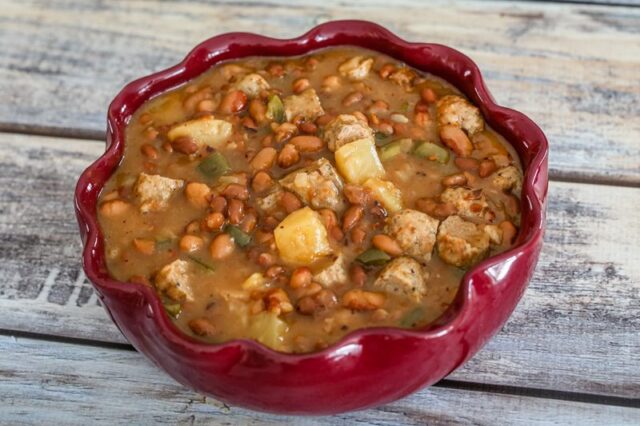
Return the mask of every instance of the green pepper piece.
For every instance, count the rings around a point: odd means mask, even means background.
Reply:
[[[413,154],[419,157],[438,162],[442,164],[446,164],[449,160],[449,151],[442,147],[433,143],[427,142],[422,142],[413,152]]]
[[[391,258],[388,254],[378,249],[370,248],[359,255],[356,260],[365,265],[372,266],[379,266],[383,265],[388,262]]]
[[[422,307],[417,307],[408,313],[401,319],[400,324],[401,327],[412,328],[416,326],[424,317],[425,312]]]
[[[390,143],[392,138],[391,136],[379,131],[374,133],[375,142],[376,146],[381,147],[386,145]]]
[[[164,307],[166,311],[171,317],[176,318],[180,313],[182,309],[182,305],[178,303],[163,303]]]
[[[219,152],[216,152],[211,154],[201,161],[197,168],[202,174],[212,179],[216,179],[223,175],[227,174],[231,169],[225,157]]]
[[[285,115],[284,106],[282,101],[279,96],[275,95],[270,95],[267,106],[267,112],[266,114],[268,118],[277,122],[281,123],[285,121]]]
[[[215,271],[215,267],[204,261],[194,256],[186,256],[195,263],[204,268],[210,271]]]
[[[243,231],[239,228],[235,226],[231,225],[227,225],[225,228],[225,232],[231,236],[236,244],[240,247],[244,247],[248,245],[251,241],[251,236]]]
[[[380,160],[384,162],[391,159],[400,154],[410,152],[413,146],[413,140],[408,138],[403,138],[390,143],[387,145],[380,148]]]

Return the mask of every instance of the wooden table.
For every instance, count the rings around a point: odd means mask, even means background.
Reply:
[[[398,0],[295,2],[288,0],[191,2],[171,1],[102,2],[0,0],[0,424],[40,423],[227,423],[382,424],[513,423],[640,424],[640,39],[640,5],[638,1],[597,2],[601,5],[540,2],[465,2],[452,6],[443,1]],[[226,31],[253,31],[275,36],[294,36],[323,21],[348,17],[376,20],[407,39],[445,43],[475,58],[498,102],[525,112],[545,130],[551,144],[549,209],[544,249],[534,278],[517,310],[501,332],[472,360],[438,384],[384,407],[332,417],[302,419],[261,414],[226,405],[181,387],[132,349],[108,318],[80,267],[80,243],[73,211],[73,189],[79,173],[102,152],[107,103],[127,81],[174,64],[198,41]]]

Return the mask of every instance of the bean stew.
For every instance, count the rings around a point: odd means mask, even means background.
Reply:
[[[152,286],[179,328],[189,335],[212,344],[238,338],[254,339],[278,351],[302,353],[323,349],[357,328],[385,326],[419,328],[434,322],[454,300],[465,270],[485,258],[510,248],[518,232],[522,169],[514,149],[486,123],[480,111],[447,81],[411,68],[383,54],[359,48],[343,47],[321,50],[305,56],[281,58],[252,57],[216,65],[191,82],[148,101],[134,115],[127,127],[124,158],[100,195],[98,217],[104,238],[108,271],[115,279]]]

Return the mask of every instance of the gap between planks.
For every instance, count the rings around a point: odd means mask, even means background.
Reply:
[[[40,136],[52,138],[63,138],[105,143],[106,133],[84,129],[60,128],[56,127],[32,125],[26,125],[0,122],[0,133],[13,134],[29,136]],[[549,179],[554,181],[571,183],[589,184],[611,186],[634,187],[640,188],[640,176],[636,177],[619,176],[593,175],[582,172],[567,172],[549,169]]]
[[[440,388],[469,391],[502,395],[507,395],[564,401],[578,402],[592,404],[633,408],[640,408],[640,399],[562,391],[505,385],[490,384],[475,382],[469,382],[444,378],[431,386]],[[131,344],[99,341],[79,338],[60,336],[29,332],[0,329],[0,336],[16,338],[25,338],[38,341],[62,344],[72,344],[100,348],[136,352],[135,348]]]

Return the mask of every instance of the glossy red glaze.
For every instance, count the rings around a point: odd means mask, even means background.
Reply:
[[[484,83],[477,67],[469,58],[457,51],[442,45],[406,42],[378,25],[362,21],[338,21],[322,24],[296,39],[282,40],[245,33],[231,33],[212,38],[200,44],[178,65],[128,84],[113,101],[109,108],[106,152],[81,175],[76,188],[76,211],[84,245],[83,264],[87,276],[94,285],[111,317],[132,345],[182,384],[231,404],[277,413],[330,414],[380,405],[400,398],[422,387],[437,382],[471,357],[501,328],[515,307],[532,275],[542,244],[547,186],[547,141],[541,130],[521,113],[496,105]],[[270,56],[300,55],[319,48],[339,45],[355,45],[379,51],[417,68],[445,78],[465,93],[481,110],[489,123],[515,146],[525,168],[522,202],[522,226],[515,247],[476,266],[466,274],[455,303],[438,322],[423,330],[376,328],[357,330],[321,352],[299,355],[275,352],[254,341],[237,340],[218,345],[203,344],[181,333],[172,323],[152,289],[142,285],[118,282],[110,277],[105,266],[103,239],[96,218],[97,198],[104,184],[116,168],[123,154],[125,127],[134,111],[150,98],[192,79],[220,61],[253,55]]]

